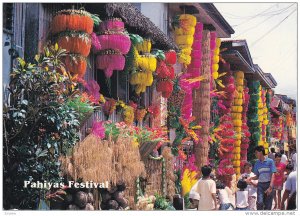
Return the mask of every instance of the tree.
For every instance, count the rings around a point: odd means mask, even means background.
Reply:
[[[65,102],[76,94],[76,84],[65,70],[62,61],[63,57],[66,55],[66,51],[58,48],[57,44],[54,46],[49,46],[44,49],[44,53],[35,57],[36,64],[27,63],[22,59],[18,58],[18,64],[13,70],[11,74],[11,81],[8,90],[10,93],[8,100],[4,105],[3,115],[4,129],[3,161],[4,165],[4,208],[7,209],[15,208],[20,209],[35,209],[38,199],[42,197],[44,191],[40,189],[28,188],[24,188],[24,181],[41,182],[61,182],[59,157],[67,153],[70,148],[76,144],[79,139],[79,128],[78,113]]]

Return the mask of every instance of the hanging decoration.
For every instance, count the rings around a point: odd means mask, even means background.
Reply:
[[[242,130],[241,155],[241,173],[243,172],[242,169],[244,164],[247,160],[247,151],[249,147],[250,138],[249,140],[249,138],[251,135],[249,131],[249,127],[247,125],[247,115],[249,103],[250,96],[248,87],[244,87],[243,107],[242,118]]]
[[[99,24],[99,33],[92,33],[92,41],[93,49],[97,54],[96,63],[97,69],[103,70],[107,78],[110,78],[112,75],[114,70],[119,71],[123,71],[125,64],[125,59],[124,55],[126,55],[129,51],[131,46],[131,42],[130,38],[128,34],[124,28],[124,24],[121,19],[117,18],[111,18]]]
[[[240,158],[241,152],[242,132],[242,125],[243,97],[244,74],[242,71],[239,71],[235,72],[235,86],[236,88],[235,95],[231,112],[234,128],[236,134],[236,138],[234,144],[234,151],[233,164],[237,178],[239,177],[240,173]]]
[[[97,26],[101,21],[96,15],[88,13],[87,11],[81,10],[68,9],[66,10],[61,10],[57,12],[52,21],[51,28],[53,34],[54,34],[65,31],[81,31],[90,34],[92,33],[94,25]]]
[[[196,166],[195,165],[195,155],[191,155],[191,157],[189,158],[187,163],[182,170],[181,181],[182,191],[181,189],[182,196],[184,196],[189,193],[191,189],[198,180],[199,176],[199,172]]]
[[[249,130],[251,134],[249,146],[248,155],[248,160],[252,160],[255,159],[254,150],[255,147],[258,146],[258,143],[260,139],[261,134],[260,127],[260,122],[258,116],[258,112],[259,108],[258,107],[260,95],[259,96],[260,88],[260,82],[258,81],[250,81],[248,83],[250,99],[248,109],[248,116],[247,114],[248,119],[247,124],[249,128]]]
[[[271,123],[271,119],[270,110],[271,110],[270,103],[271,105],[273,91],[270,89],[269,89],[266,94],[266,104],[268,111],[268,117],[269,123],[266,128],[266,134],[267,142],[270,143],[271,133],[271,126],[270,128]]]
[[[141,40],[136,40],[132,46],[134,59],[134,68],[132,71],[130,79],[130,83],[131,85],[135,85],[135,91],[138,95],[146,91],[146,88],[152,85],[153,83],[153,72],[156,70],[157,66],[157,61],[156,56],[150,53],[151,52],[152,44],[150,39],[143,39]],[[133,39],[136,37],[132,38]]]
[[[158,92],[162,92],[162,97],[167,98],[171,96],[173,89],[173,81],[175,77],[175,71],[173,66],[176,62],[176,52],[173,50],[169,50],[164,53],[165,57],[165,60],[160,60],[157,67],[156,71],[158,79],[156,89]]]
[[[86,57],[89,55],[92,41],[90,33],[91,34],[94,26],[98,25],[101,21],[97,16],[89,13],[83,10],[77,10],[70,9],[66,10],[62,10],[57,12],[52,21],[51,26],[51,31],[59,47],[66,49],[70,54],[66,56],[65,61],[66,69],[74,75],[76,75],[79,77],[83,77],[86,71],[87,65]]]
[[[221,117],[220,118],[220,125],[214,130],[215,138],[219,140],[219,144],[218,153],[220,160],[217,171],[217,174],[220,176],[233,175],[235,172],[235,168],[234,170],[232,159],[234,158],[234,154],[238,151],[235,151],[235,139],[236,141],[234,127],[232,118],[230,114],[226,114]]]
[[[268,152],[268,144],[266,135],[267,125],[269,124],[268,115],[268,109],[266,103],[266,96],[267,92],[260,86],[261,98],[261,100],[259,100],[258,108],[259,108],[258,112],[261,129],[261,137],[259,142],[259,146],[260,145],[264,146],[266,155]]]
[[[200,79],[199,80],[196,78],[200,78],[201,70],[202,58],[202,42],[203,24],[199,22],[198,22],[195,27],[196,31],[194,35],[194,40],[191,53],[192,58],[191,63],[188,67],[187,69],[187,73],[183,74],[180,78],[180,84],[181,88],[185,91],[185,96],[184,100],[183,105],[181,108],[181,112],[184,119],[188,119],[192,116],[193,102],[193,91],[194,89],[198,89],[200,86]]]
[[[196,21],[197,21],[195,16],[188,14],[181,14],[183,15],[176,16],[172,24],[175,29],[175,41],[181,50],[179,54],[178,61],[180,63],[181,63],[186,66],[190,64],[191,62],[191,54],[193,42],[194,39],[193,36],[195,32]]]

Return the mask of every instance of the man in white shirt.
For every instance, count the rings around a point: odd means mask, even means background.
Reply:
[[[287,174],[288,172],[288,177],[285,184],[285,191],[282,198],[281,205],[281,210],[285,210],[285,206],[284,204],[287,199],[288,201],[287,210],[292,210],[296,209],[296,196],[297,178],[297,172],[295,171],[293,171],[293,165],[289,164],[286,166]]]
[[[247,187],[248,193],[248,202],[249,206],[248,209],[251,210],[256,210],[256,206],[257,192],[257,186],[258,180],[253,180],[249,182]],[[241,176],[240,178],[245,180],[250,177],[254,177],[255,175],[252,171],[252,165],[250,162],[246,162],[244,165],[244,169],[245,171]]]
[[[280,150],[280,152],[282,156],[281,157],[281,161],[280,162],[286,165],[287,165],[288,160],[286,155],[284,154],[284,150]]]
[[[210,178],[211,170],[212,172],[212,168],[206,165],[201,168],[202,175],[203,175],[201,180],[198,181],[197,184],[195,192],[197,192],[200,196],[198,208],[198,210],[217,210],[216,191],[216,183]]]

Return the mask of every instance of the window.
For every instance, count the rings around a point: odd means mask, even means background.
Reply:
[[[13,29],[13,3],[4,3],[3,6],[3,27],[5,30],[12,31]]]
[[[121,72],[114,71],[114,72],[111,78],[106,78],[103,71],[101,70],[97,70],[97,74],[96,78],[98,83],[100,86],[100,91],[104,96],[104,97],[117,99],[121,100],[125,102],[128,102],[129,94],[129,88],[128,77],[125,73]]]

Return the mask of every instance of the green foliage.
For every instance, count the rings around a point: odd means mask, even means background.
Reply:
[[[187,209],[189,209],[191,205],[191,203],[189,199],[189,193],[186,193],[184,196],[184,201],[186,210]]]
[[[76,96],[78,97],[70,98],[67,102],[67,106],[73,108],[78,114],[79,112],[79,122],[84,122],[85,118],[91,114],[92,114],[94,109],[89,102],[82,98],[82,96]]]
[[[170,205],[170,204],[166,199],[166,198],[160,195],[157,194],[155,195],[156,199],[154,204],[154,208],[158,210],[167,210]]]
[[[22,59],[18,59],[18,64],[11,74],[11,81],[8,90],[10,93],[9,101],[4,105],[3,115],[4,129],[3,162],[4,168],[4,209],[14,208],[23,209],[35,209],[38,198],[44,193],[41,189],[23,188],[24,181],[57,182],[61,181],[61,177],[59,174],[60,165],[59,160],[60,155],[67,154],[71,147],[75,145],[79,139],[79,128],[78,113],[65,102],[73,94],[74,84],[69,77],[59,73],[63,69],[62,57],[66,54],[65,50],[60,50],[56,44],[55,46],[45,48],[44,53],[35,57],[36,64],[27,63]]]

